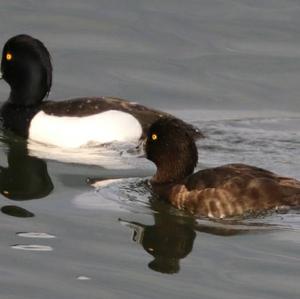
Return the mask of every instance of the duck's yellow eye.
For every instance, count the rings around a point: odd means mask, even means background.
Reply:
[[[152,134],[151,138],[153,139],[151,140],[155,140],[154,141],[158,139],[158,138],[157,134],[153,133],[155,134]]]
[[[12,54],[8,52],[6,55],[6,60],[8,61],[12,60]]]

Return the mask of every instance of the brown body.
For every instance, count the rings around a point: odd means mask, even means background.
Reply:
[[[152,181],[153,188],[163,199],[167,200],[177,208],[186,210],[192,214],[218,218],[230,217],[250,214],[251,215],[265,212],[269,210],[285,207],[300,207],[300,181],[290,178],[279,176],[269,171],[259,168],[247,165],[239,164],[230,164],[214,168],[202,170],[189,176],[182,181],[177,183],[161,184],[155,182],[155,177]]]

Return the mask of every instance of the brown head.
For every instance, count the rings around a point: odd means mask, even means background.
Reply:
[[[176,182],[182,180],[193,172],[198,160],[197,148],[191,135],[182,124],[182,121],[172,118],[162,118],[152,124],[148,132],[145,147],[146,158],[155,163],[157,170],[156,174],[153,178],[152,181],[156,183],[167,183]]]

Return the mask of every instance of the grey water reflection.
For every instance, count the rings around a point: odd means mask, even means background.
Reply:
[[[226,220],[214,221],[206,219],[198,219],[175,209],[166,203],[161,202],[156,199],[152,201],[151,208],[156,212],[153,214],[154,224],[149,225],[134,221],[127,221],[119,219],[120,223],[132,230],[132,241],[142,246],[145,251],[153,257],[153,260],[148,263],[148,267],[152,270],[162,273],[169,274],[174,274],[180,272],[180,261],[188,256],[192,252],[194,243],[197,236],[200,237],[200,233],[211,234],[217,236],[228,237],[242,234],[270,232],[276,230],[282,229],[285,227],[275,224],[256,221],[249,222],[240,220]]]
[[[6,167],[0,166],[0,191],[2,195],[9,199],[19,201],[37,199],[45,197],[51,193],[54,187],[47,170],[46,162],[38,158],[34,157],[28,155],[27,147],[25,141],[17,139],[9,139],[5,140],[8,148],[7,157],[8,166]]]
[[[196,233],[193,227],[192,218],[187,221],[181,222],[181,217],[165,213],[158,213],[154,215],[154,225],[147,225],[137,222],[128,222],[121,219],[121,223],[133,230],[132,240],[143,247],[145,251],[153,257],[152,261],[148,263],[148,267],[153,270],[158,272],[171,274],[179,272],[180,268],[180,260],[183,259],[192,251],[195,238],[196,238]]]
[[[1,141],[7,146],[7,167],[0,166],[0,191],[3,196],[10,200],[19,201],[38,199],[45,197],[51,193],[54,187],[51,179],[48,173],[46,162],[38,158],[34,157],[28,155],[27,146],[26,142],[23,140],[10,137]],[[8,205],[1,207],[1,212],[7,215],[24,218],[30,217],[34,217],[33,213],[23,208],[16,205]]]
[[[1,211],[2,213],[10,216],[22,218],[34,217],[34,214],[31,212],[23,208],[13,205],[2,206]]]

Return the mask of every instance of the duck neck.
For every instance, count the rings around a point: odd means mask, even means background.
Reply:
[[[173,161],[173,163],[169,163],[165,162],[163,165],[159,165],[157,168],[157,172],[156,173],[153,177],[151,181],[152,183],[159,184],[164,184],[177,183],[183,180],[188,176],[193,173],[194,167],[195,166],[190,164],[186,164],[184,165],[186,166],[181,166],[185,164],[178,163],[175,163],[179,161]]]
[[[45,77],[42,72],[42,70],[35,70],[37,71],[32,71],[27,74],[26,78],[21,80],[16,80],[15,84],[10,84],[11,88],[11,91],[8,99],[10,103],[20,106],[32,106],[39,105],[47,94],[48,94],[49,90],[47,86],[47,82]]]

